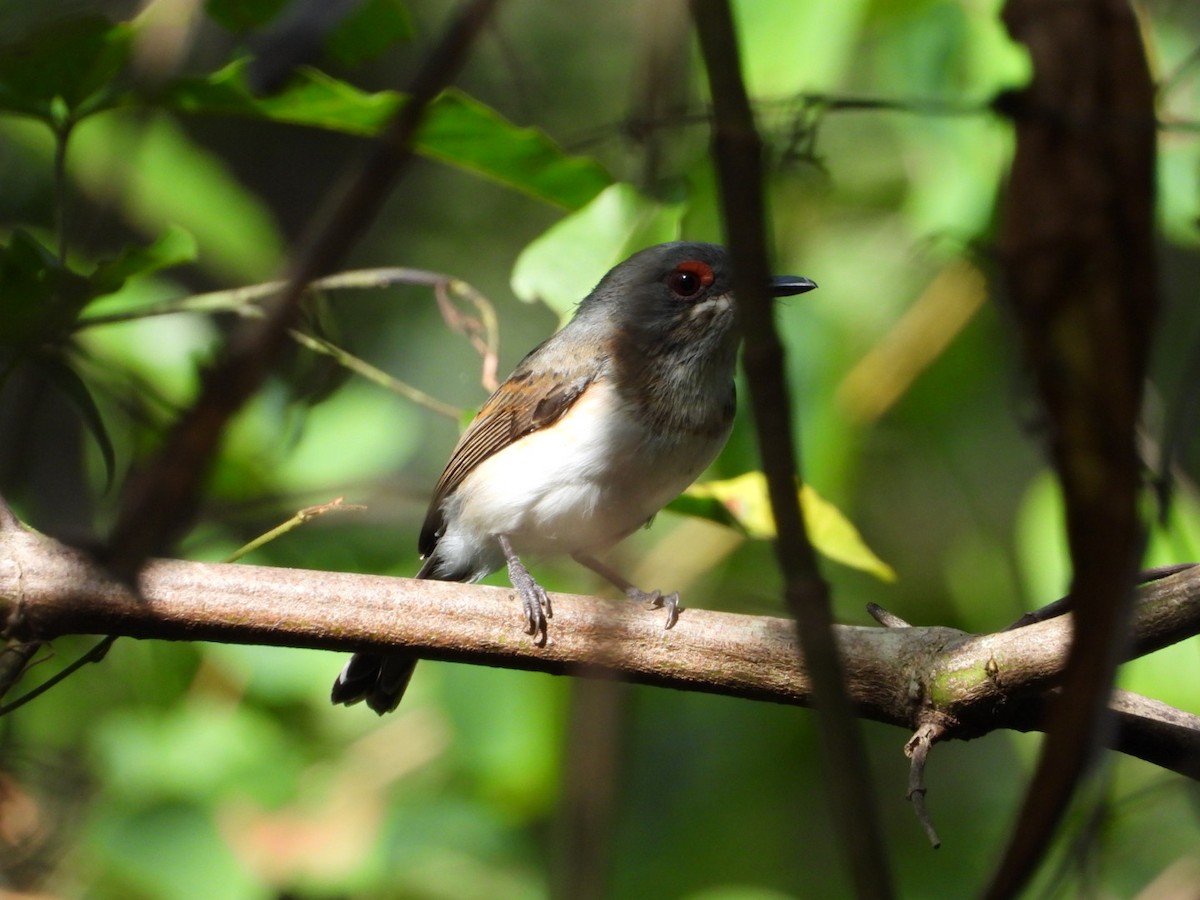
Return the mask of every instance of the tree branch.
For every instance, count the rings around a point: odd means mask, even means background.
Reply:
[[[0,600],[9,638],[37,642],[75,633],[347,650],[404,647],[426,658],[569,675],[616,677],[632,682],[803,706],[812,704],[812,684],[798,650],[792,621],[688,608],[670,632],[660,630],[657,618],[627,601],[568,595],[556,601],[555,627],[543,649],[522,637],[519,607],[508,589],[371,575],[172,560],[151,561],[140,574],[138,596],[82,553],[29,530],[0,528]],[[845,689],[859,716],[912,730],[935,724],[942,739],[977,737],[999,728],[1040,730],[1043,703],[1062,672],[1071,635],[1071,616],[1066,615],[1022,628],[979,636],[944,627],[879,628],[837,625],[834,630],[846,675]],[[1112,747],[1194,778],[1200,778],[1200,718],[1146,698],[1119,692],[1112,701],[1121,723]],[[1146,654],[1200,632],[1200,566],[1144,586],[1138,593],[1130,656]]]
[[[455,78],[498,0],[464,0],[439,42],[412,78],[407,101],[396,113],[363,162],[296,255],[284,286],[274,299],[264,304],[264,318],[234,333],[220,360],[204,372],[199,397],[169,431],[159,452],[125,483],[120,511],[102,554],[112,571],[130,579],[147,556],[161,551],[189,526],[200,500],[201,491],[228,422],[265,380],[283,350],[299,311],[299,304],[313,280],[336,269],[380,209],[390,189],[411,161],[413,141],[429,104]]]

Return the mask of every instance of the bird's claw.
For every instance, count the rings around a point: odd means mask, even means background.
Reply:
[[[680,596],[678,592],[673,592],[664,596],[660,590],[646,592],[634,587],[626,591],[627,596],[630,600],[647,603],[650,608],[654,609],[665,608],[666,612],[666,618],[663,630],[669,630],[677,623],[679,616],[679,604]]]
[[[530,584],[528,589],[518,588],[521,598],[526,619],[525,632],[534,637],[537,646],[544,646],[547,639],[547,620],[553,616],[551,604],[548,594],[537,582],[530,578]]]
[[[507,535],[500,534],[496,536],[506,558],[510,582],[521,598],[526,620],[525,632],[534,637],[536,646],[544,646],[547,640],[547,620],[553,616],[551,604],[548,594],[529,572],[513,549]]]

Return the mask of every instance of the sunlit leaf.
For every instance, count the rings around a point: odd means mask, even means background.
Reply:
[[[416,141],[417,152],[470,171],[552,204],[573,210],[586,203],[612,181],[609,175],[592,159],[569,156],[541,130],[516,126],[488,107],[455,90],[445,91],[430,107]],[[246,79],[248,60],[240,60],[209,76],[177,80],[163,96],[168,105],[188,113],[245,116],[366,136],[376,135],[386,126],[404,100],[403,95],[389,91],[368,93],[311,68],[300,69],[284,91],[260,97],[251,92]]]
[[[703,516],[725,524],[734,523],[752,538],[768,539],[775,537],[775,525],[763,472],[754,471],[732,478],[693,485],[685,493],[680,504],[673,503],[669,508]],[[805,484],[800,489],[799,498],[810,540],[818,551],[830,559],[856,569],[867,572],[885,581],[895,581],[895,572],[868,547],[856,528],[833,504],[821,497],[811,485]]]
[[[618,183],[606,189],[585,207],[557,223],[528,245],[517,259],[511,281],[514,293],[524,301],[542,301],[564,317],[595,286],[608,270],[637,250],[678,237],[684,208],[682,204],[665,205],[647,198],[631,185]]]
[[[418,136],[418,150],[425,155],[471,171],[538,199],[571,210],[577,209],[593,199],[612,182],[611,176],[596,162],[589,158],[569,155],[540,129],[514,125],[489,107],[458,91],[451,90],[442,94],[432,106]]]

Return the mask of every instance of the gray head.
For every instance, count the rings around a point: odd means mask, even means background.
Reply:
[[[670,418],[676,430],[727,429],[733,410],[733,379],[739,335],[728,252],[722,247],[707,243],[679,242],[658,245],[637,253],[611,270],[581,303],[575,317],[563,332],[569,342],[579,340],[602,349],[602,355],[612,367],[618,390],[637,400],[636,407],[649,411],[653,426],[660,427]],[[771,292],[778,296],[801,293],[817,286],[807,279],[790,276],[772,279]]]
[[[674,242],[657,245],[640,251],[612,269],[580,305],[576,315],[580,327],[615,325],[635,343],[650,342],[661,351],[664,345],[694,344],[699,352],[732,341],[736,315],[728,251],[719,245],[696,242]],[[769,289],[776,296],[799,294],[817,287],[811,280],[791,275],[773,278]]]

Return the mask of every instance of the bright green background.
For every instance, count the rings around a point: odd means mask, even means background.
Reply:
[[[343,661],[336,653],[121,641],[106,658],[3,722],[0,862],[9,885],[83,897],[541,897],[562,886],[570,790],[610,752],[613,776],[584,785],[610,804],[603,897],[765,898],[849,896],[817,763],[811,714],[765,704],[447,664],[421,664],[401,710],[386,718],[327,705],[328,686]],[[807,477],[899,574],[894,584],[830,563],[838,621],[866,625],[865,603],[874,601],[912,622],[991,631],[1061,594],[1066,583],[1057,497],[1038,448],[1037,416],[1015,354],[990,260],[1011,130],[986,110],[997,91],[1022,84],[1028,65],[998,23],[996,2],[749,0],[736,5],[747,77],[770,149],[770,202],[778,271],[812,276],[821,290],[780,305]],[[373,0],[332,41],[314,72],[265,99],[247,89],[243,28],[270,20],[280,3],[214,1],[187,33],[162,17],[121,28],[66,12],[0,8],[4,40],[43,55],[2,54],[0,115],[1,348],[7,361],[44,310],[56,246],[52,128],[90,112],[72,132],[66,161],[71,294],[90,316],[270,279],[398,99],[392,95],[441,31],[444,3]],[[456,91],[438,101],[417,162],[352,256],[351,267],[404,265],[449,273],[483,290],[499,311],[502,376],[612,264],[636,247],[675,237],[721,240],[703,124],[670,114],[648,133],[630,129],[657,4],[509,2],[483,39]],[[458,425],[299,350],[232,427],[200,523],[178,552],[188,558],[217,560],[302,507],[341,496],[369,510],[325,517],[257,551],[247,563],[405,575],[416,572],[415,534]],[[185,314],[87,328],[34,408],[15,405],[21,377],[0,384],[0,484],[26,521],[60,535],[104,535],[117,492],[104,490],[107,442],[116,484],[196,387],[196,369],[231,325],[230,318]],[[926,776],[943,848],[930,851],[907,803],[902,731],[865,725],[894,866],[903,896],[969,896],[995,863],[1039,741],[1008,733],[936,748]],[[1039,888],[1048,896],[1133,895],[1181,859],[1198,866],[1195,786],[1147,765],[1112,756],[1071,814]],[[475,351],[445,327],[426,288],[329,294],[320,313],[330,340],[397,377],[465,411],[484,399]],[[709,522],[668,512],[620,551],[635,582],[684,590],[688,605],[779,615],[779,581],[768,545]],[[1200,141],[1194,129],[1163,132],[1160,163],[1164,324],[1149,391],[1151,443],[1195,400],[1187,369],[1200,329],[1195,293]],[[1200,40],[1200,15],[1187,4],[1151,4],[1146,22],[1167,121],[1200,120],[1200,67],[1183,65]],[[1126,667],[1123,685],[1198,712],[1200,664],[1192,641]],[[1150,564],[1200,557],[1196,451],[1181,454],[1176,508],[1154,543]],[[745,416],[710,477],[732,477],[757,467]],[[536,573],[551,590],[605,590],[573,565],[545,564]],[[595,721],[606,704],[595,692],[616,693],[616,727],[581,743],[571,722]],[[701,110],[705,89],[693,47],[679,76],[688,111]],[[895,99],[905,111],[825,111],[824,97]],[[184,41],[179,71],[156,72],[146,47],[168,48],[171,33]],[[90,644],[65,638],[33,677],[50,675]]]

